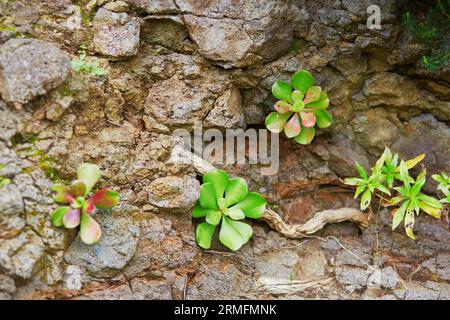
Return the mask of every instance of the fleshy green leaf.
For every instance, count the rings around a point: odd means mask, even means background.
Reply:
[[[196,234],[196,241],[199,246],[205,249],[209,249],[211,247],[211,243],[215,228],[215,225],[212,225],[206,222],[197,225]]]
[[[290,112],[282,114],[275,112],[271,112],[267,117],[265,121],[265,124],[268,130],[274,133],[278,133],[282,132],[285,124],[289,118],[292,114],[292,112]]]
[[[294,114],[289,121],[287,121],[284,127],[284,131],[287,137],[290,138],[297,136],[299,133],[300,135],[301,128],[298,113],[294,113]]]
[[[192,216],[193,218],[197,218],[206,217],[207,214],[209,209],[202,208],[199,203],[196,203],[193,208],[192,211]]]
[[[368,178],[367,174],[364,168],[356,161],[355,160],[355,164],[360,175],[364,180],[367,180]]]
[[[405,187],[409,188],[410,186],[410,177],[408,171],[408,170],[404,161],[402,160],[399,166],[400,177],[405,186]]]
[[[442,204],[436,199],[432,197],[428,196],[424,194],[420,194],[418,197],[418,199],[424,202],[430,206],[440,209],[442,208]]]
[[[225,171],[221,170],[212,170],[208,172],[203,176],[203,181],[204,183],[209,182],[213,185],[215,192],[217,200],[218,199],[222,198],[224,196],[224,192],[229,180],[228,174]]]
[[[70,194],[76,198],[77,197],[83,197],[86,193],[86,186],[83,182],[79,180],[74,180],[69,187],[69,190]]]
[[[311,103],[312,102],[317,101],[320,99],[321,95],[321,87],[319,86],[311,86],[307,91],[306,95],[304,99],[304,103],[307,104]]]
[[[228,215],[231,219],[236,220],[241,220],[245,218],[245,214],[244,213],[241,209],[235,208],[233,209],[229,209],[228,211]]]
[[[293,102],[298,102],[303,101],[304,93],[298,90],[294,90],[291,95],[291,98]]]
[[[441,209],[439,208],[433,207],[422,201],[419,201],[419,205],[420,209],[421,209],[428,214],[438,219],[440,219],[441,215],[441,213],[440,215]]]
[[[371,189],[367,189],[363,194],[361,198],[360,206],[361,210],[365,210],[369,206],[371,202],[372,194],[370,190]]]
[[[51,220],[52,225],[56,227],[60,227],[63,226],[63,218],[65,214],[71,210],[71,207],[67,206],[62,206],[64,207],[60,207],[56,208],[54,212],[52,213]]]
[[[392,230],[395,230],[398,225],[403,221],[405,215],[406,209],[409,203],[407,202],[406,202],[402,204],[399,209],[396,210],[393,217],[392,226]]]
[[[247,196],[248,192],[248,187],[247,183],[244,179],[237,177],[236,178],[230,179],[225,191],[225,195],[226,205],[228,207],[241,201]]]
[[[86,196],[92,189],[95,184],[96,184],[100,177],[100,170],[98,166],[94,164],[88,163],[82,163],[84,164],[80,165],[77,171],[78,180],[82,181],[85,185],[86,186],[86,190],[84,196]]]
[[[311,73],[306,70],[300,70],[294,74],[291,79],[291,84],[293,88],[302,92],[302,93],[306,93],[309,88],[314,85],[315,81],[313,75],[312,77]]]
[[[91,202],[95,205],[96,208],[103,209],[110,209],[114,207],[118,204],[119,200],[119,195],[117,192],[107,189],[102,189],[98,191],[88,200]]]
[[[217,225],[219,224],[222,217],[222,213],[221,211],[208,209],[207,212],[206,218],[205,221],[212,225]]]
[[[317,126],[320,128],[325,128],[329,127],[332,123],[333,119],[330,113],[329,114],[326,110],[322,110],[320,109],[313,112],[315,113],[317,120]]]
[[[294,139],[297,143],[305,145],[311,143],[311,142],[313,139],[315,134],[315,130],[314,127],[309,128],[305,127],[303,127],[299,135],[294,138]]]
[[[377,189],[382,192],[388,195],[391,195],[390,191],[383,185],[381,184],[377,184],[376,186],[376,190]]]
[[[292,90],[291,86],[287,83],[281,80],[276,80],[272,87],[272,93],[274,97],[280,100],[291,101],[291,94]]]
[[[206,182],[208,183],[203,183],[200,188],[200,191],[199,202],[202,207],[208,209],[212,209],[217,210],[218,208],[216,194],[216,192],[212,183],[210,182]]]
[[[300,112],[301,119],[301,123],[303,127],[314,127],[316,123],[316,116],[314,113],[310,112]]]
[[[253,232],[252,228],[247,224],[239,221],[235,221],[227,217],[223,217],[222,222],[221,229],[219,235],[219,240],[227,247],[231,250],[235,251],[241,248],[243,244],[247,243],[252,236]]]
[[[317,110],[324,109],[328,108],[329,104],[329,99],[327,94],[323,92],[322,92],[319,99],[318,100],[307,104],[306,107],[309,109]]]
[[[358,178],[347,178],[344,180],[344,184],[352,186],[356,186],[360,185],[365,182],[362,179]]]
[[[274,105],[274,108],[278,113],[283,114],[289,112],[289,111],[292,106],[288,102],[281,100]]]
[[[98,223],[89,215],[86,212],[82,211],[81,214],[80,239],[86,244],[94,244],[98,242],[101,236],[101,229]]]
[[[412,169],[414,167],[425,158],[425,154],[421,154],[416,157],[412,159],[406,161],[405,164],[406,168],[408,169]]]
[[[405,229],[406,233],[411,239],[415,240],[415,237],[413,233],[414,221],[414,211],[412,210],[408,210],[406,211],[405,220]]]
[[[74,197],[70,194],[68,187],[62,184],[53,184],[51,190],[57,193],[53,196],[53,201],[60,203],[70,203],[74,201]]]
[[[247,218],[259,219],[263,214],[265,210],[267,200],[261,195],[255,192],[249,192],[246,198],[229,209],[238,208],[242,210]]]
[[[67,228],[71,229],[77,227],[80,223],[80,209],[74,209],[70,210],[64,215],[63,220],[64,227]]]

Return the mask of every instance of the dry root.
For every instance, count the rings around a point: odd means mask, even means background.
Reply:
[[[327,224],[348,221],[358,224],[361,227],[368,227],[368,216],[359,210],[352,208],[342,208],[338,209],[321,211],[316,213],[314,217],[309,220],[304,224],[288,225],[282,219],[276,212],[269,208],[267,208],[260,220],[264,221],[273,229],[284,236],[291,238],[303,238],[316,232],[323,228]],[[186,151],[184,151],[181,147],[174,149],[174,153],[172,153],[172,160],[183,159],[183,161],[191,161],[196,172],[202,175],[211,170],[215,169],[215,167],[206,161],[195,155]]]

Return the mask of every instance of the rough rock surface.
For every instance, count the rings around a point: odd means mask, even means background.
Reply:
[[[85,245],[78,237],[71,245],[65,254],[64,258],[67,263],[84,267],[87,271],[93,275],[102,277],[112,277],[124,267],[133,256],[137,245],[137,239],[139,236],[139,228],[125,218],[114,218],[107,212],[102,212],[95,216],[102,229],[102,236],[99,242],[93,246]]]
[[[8,102],[12,102],[27,103],[36,96],[44,94],[49,90],[59,86],[64,80],[69,72],[70,62],[69,55],[52,44],[34,39],[12,39],[4,43],[0,48],[0,92],[3,99]]]
[[[113,58],[126,57],[132,56],[136,54],[139,44],[140,25],[138,19],[131,17],[126,13],[117,13],[101,8],[97,12],[93,20],[94,35],[93,42],[95,47],[95,51],[99,53]]]
[[[270,92],[275,79],[286,80],[301,67],[310,70],[330,97],[334,125],[318,132],[312,145],[302,146],[280,135],[279,171],[274,176],[262,176],[260,165],[222,165],[229,173],[248,179],[250,188],[263,194],[288,223],[304,223],[318,210],[359,206],[349,189],[343,188],[339,180],[356,174],[355,160],[368,170],[387,145],[407,159],[424,152],[428,175],[450,170],[450,78],[448,65],[433,73],[426,72],[418,62],[430,49],[412,39],[400,24],[402,15],[414,2],[387,0],[307,0],[231,1],[157,0],[91,1],[82,7],[71,0],[2,1],[2,27],[0,33],[0,177],[11,179],[11,183],[0,188],[0,299],[430,299],[450,299],[450,233],[447,221],[420,214],[415,223],[416,242],[408,239],[401,228],[391,231],[392,210],[373,207],[369,228],[362,230],[349,222],[327,226],[312,238],[293,240],[284,238],[260,222],[253,221],[254,237],[239,252],[230,252],[214,237],[211,250],[202,250],[195,244],[195,222],[189,212],[199,193],[198,177],[189,163],[172,163],[170,154],[179,141],[170,136],[175,129],[193,130],[194,123],[212,129],[263,128],[266,117],[276,103]],[[94,213],[104,232],[100,242],[92,246],[82,244],[76,231],[52,227],[49,216],[55,207],[50,190],[52,181],[71,181],[79,164],[87,161],[99,164],[103,176],[96,187],[112,187],[120,193],[120,206],[109,212]],[[77,58],[82,44],[90,56],[96,54],[106,74],[99,77],[88,72],[69,72],[71,59]],[[374,3],[382,8],[382,29],[366,29],[367,7]],[[429,178],[424,191],[434,194],[435,185]]]

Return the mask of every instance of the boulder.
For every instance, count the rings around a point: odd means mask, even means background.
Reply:
[[[192,177],[186,176],[183,178],[171,176],[156,179],[147,187],[148,195],[148,200],[150,204],[159,208],[168,210],[171,212],[181,212],[191,209],[196,202],[199,196],[200,185],[198,181]]]
[[[101,7],[97,12],[93,20],[94,36],[93,40],[95,51],[101,54],[109,57],[113,59],[134,56],[137,52],[139,44],[140,26],[139,20],[124,13],[118,13],[107,10]]]
[[[35,97],[44,94],[51,89],[57,87],[65,80],[70,68],[70,56],[65,52],[50,43],[34,39],[19,39],[14,38],[9,40],[0,47],[0,92],[3,99],[8,102],[27,103]]]
[[[112,277],[122,270],[134,255],[136,248],[140,232],[138,227],[129,219],[125,218],[114,218],[110,212],[100,211],[95,216],[95,218],[102,228],[102,235],[98,243],[91,245],[84,244],[78,236],[70,246],[66,252],[64,258],[67,263],[85,268],[91,275],[102,277]]]

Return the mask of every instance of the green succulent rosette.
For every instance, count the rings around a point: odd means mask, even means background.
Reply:
[[[247,218],[258,219],[263,215],[266,205],[266,198],[255,192],[248,192],[248,187],[247,183],[244,179],[236,177],[230,179],[227,173],[222,170],[211,170],[203,176],[203,183],[201,186],[199,199],[192,211],[193,218],[205,218],[205,222],[198,224],[196,231],[196,241],[199,246],[205,249],[210,249],[212,238],[216,228],[220,223],[219,241],[231,250],[236,251],[249,241],[253,234],[251,226],[241,221]]]
[[[102,209],[110,209],[116,206],[119,201],[119,193],[106,189],[101,189],[94,193],[90,198],[86,198],[100,177],[100,171],[97,165],[88,163],[84,163],[78,168],[77,175],[77,180],[73,181],[69,186],[62,184],[54,184],[51,189],[56,193],[53,197],[54,201],[61,204],[67,204],[57,208],[53,213],[51,217],[51,222],[54,227],[64,227],[70,229],[80,227],[80,237],[83,242],[87,244],[93,244],[98,242],[101,236],[101,229],[99,225],[92,216],[95,208]]]
[[[293,138],[297,143],[305,145],[310,144],[315,135],[315,127],[322,128],[327,128],[332,124],[333,118],[327,110],[329,103],[329,99],[326,93],[322,91],[320,86],[316,86],[314,78],[307,70],[300,70],[293,75],[291,79],[290,84],[281,80],[277,80],[272,87],[272,93],[274,97],[278,99],[274,107],[276,111],[269,114],[264,122],[268,130],[275,133],[285,132],[287,138]]]

